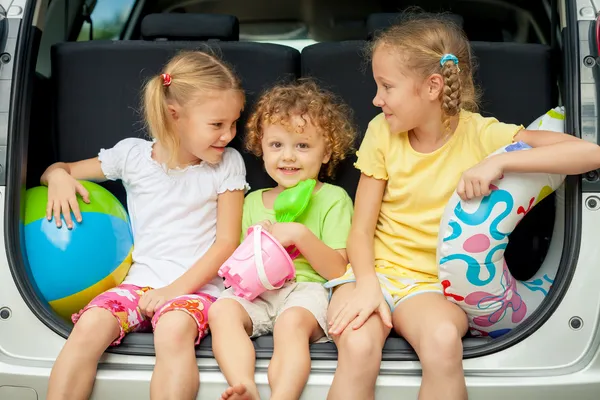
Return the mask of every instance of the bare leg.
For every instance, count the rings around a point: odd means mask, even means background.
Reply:
[[[237,301],[229,299],[222,299],[215,302],[209,310],[209,324],[212,334],[212,346],[215,357],[230,386],[222,395],[220,399],[242,400],[254,400],[259,399],[258,389],[254,381],[255,363],[255,350],[249,337],[252,333],[252,322],[247,312]]]
[[[302,307],[292,307],[285,310],[278,318],[274,327],[274,353],[271,360],[268,371],[269,382],[271,387],[271,400],[292,399],[299,399],[306,384],[310,373],[311,363],[309,344],[324,336],[323,331],[312,313]]]
[[[151,399],[165,400],[170,399],[176,400],[191,399],[196,399],[199,388],[199,375],[195,353],[195,342],[198,335],[198,328],[194,319],[183,311],[170,311],[161,316],[156,325],[154,336],[154,341],[156,353],[156,362],[150,386]]]
[[[47,400],[71,400],[88,399],[91,395],[96,375],[98,362],[102,354],[113,341],[118,338],[120,332],[118,323],[110,311],[96,307],[85,311],[74,327],[55,363],[50,376]]]
[[[422,383],[419,395],[419,400],[467,400],[467,394],[462,363],[462,338],[466,332],[468,324],[465,313],[456,305],[446,300],[443,295],[435,293],[423,293],[410,298],[400,303],[393,313],[393,324],[398,334],[404,337],[416,351],[422,365]]]
[[[328,400],[367,400],[374,399],[375,386],[380,367],[383,347],[391,329],[385,327],[378,314],[373,314],[362,327],[356,330],[352,329],[351,325],[338,337],[333,337],[338,349],[338,364],[328,396]],[[333,313],[344,304],[347,298],[353,294],[355,283],[348,283],[338,288],[333,294],[328,313]]]

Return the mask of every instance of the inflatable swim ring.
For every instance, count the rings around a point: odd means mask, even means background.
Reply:
[[[507,266],[504,256],[510,234],[531,209],[544,198],[559,188],[565,179],[565,175],[535,173],[519,174],[506,174],[493,183],[491,194],[485,197],[463,202],[455,192],[446,207],[441,220],[438,239],[437,258],[440,279],[447,299],[459,305],[467,313],[470,332],[473,336],[487,336],[495,338],[505,334],[524,321],[537,309],[548,293],[555,277],[559,262],[547,258],[533,278],[527,281],[519,281],[513,278]],[[564,132],[564,108],[557,107],[534,121],[527,130],[549,130]],[[500,149],[493,154],[514,151],[526,151],[531,148],[525,143],[517,142]]]

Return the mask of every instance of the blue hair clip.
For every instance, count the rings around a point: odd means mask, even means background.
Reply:
[[[454,64],[458,66],[458,59],[455,55],[451,54],[444,54],[441,59],[440,62],[441,66],[444,66],[445,62],[449,61],[453,61],[454,63]]]

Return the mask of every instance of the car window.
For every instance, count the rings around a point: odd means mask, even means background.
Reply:
[[[86,41],[91,39],[95,40],[118,39],[128,19],[135,1],[136,0],[98,0],[92,10],[87,21],[84,22],[78,36],[77,41]]]

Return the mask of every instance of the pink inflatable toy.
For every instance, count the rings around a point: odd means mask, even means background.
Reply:
[[[249,227],[246,238],[219,270],[218,275],[224,279],[224,286],[233,288],[235,295],[251,301],[267,290],[279,289],[287,281],[295,278],[295,268],[292,258],[286,249],[270,234],[262,229],[260,225]],[[299,253],[294,253],[294,257]]]

